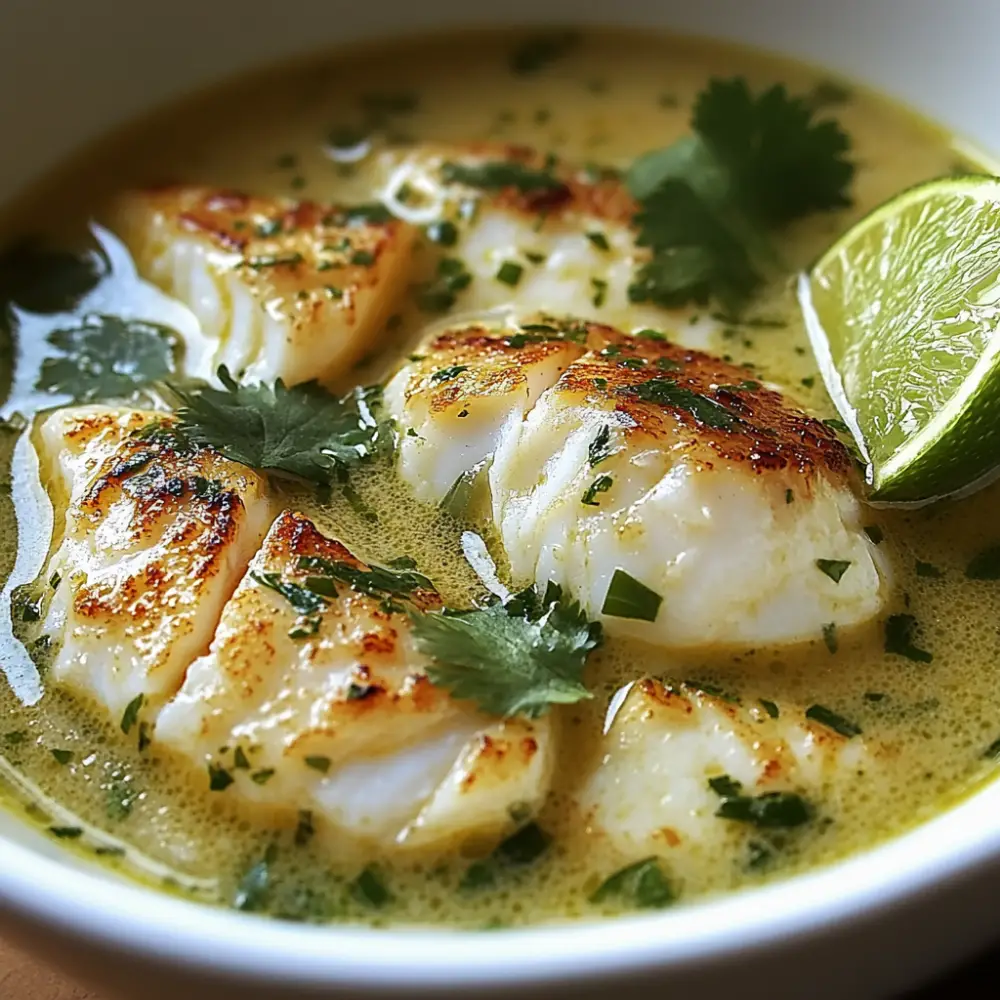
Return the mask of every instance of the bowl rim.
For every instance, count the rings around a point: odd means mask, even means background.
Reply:
[[[4,863],[0,870],[0,909],[34,920],[101,949],[239,981],[288,986],[337,986],[362,991],[410,987],[442,990],[551,984],[574,985],[605,978],[695,967],[777,948],[790,949],[818,936],[829,937],[862,919],[876,921],[1000,859],[1000,824],[996,823],[996,784],[917,828],[867,851],[812,872],[648,915],[579,921],[506,930],[376,929],[355,925],[302,925],[176,898],[124,877],[112,881],[86,868],[76,868],[18,844],[4,843]]]

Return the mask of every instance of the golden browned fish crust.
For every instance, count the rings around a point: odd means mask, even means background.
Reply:
[[[743,465],[756,472],[786,470],[807,473],[821,469],[842,477],[851,474],[854,464],[849,451],[823,422],[791,406],[779,393],[762,386],[753,372],[702,352],[691,350],[660,340],[624,334],[596,324],[588,324],[589,353],[567,369],[554,391],[578,395],[594,405],[613,398],[616,411],[628,417],[632,432],[675,444],[679,435],[689,435],[689,446],[706,452],[709,465],[712,454],[730,463]]]

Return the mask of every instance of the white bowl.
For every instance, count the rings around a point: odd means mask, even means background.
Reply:
[[[607,994],[625,998],[659,985],[674,998],[757,997],[879,997],[902,989],[986,943],[1000,915],[1000,784],[902,838],[808,876],[651,916],[604,923],[485,934],[300,927],[181,902],[84,866],[8,815],[0,815],[0,932],[103,989],[143,999],[407,996]],[[365,4],[304,0],[280,5],[261,0],[5,0],[0,5],[0,118],[5,142],[0,164],[0,200],[83,141],[161,101],[233,72],[330,43],[449,25],[601,20],[672,28],[735,39],[809,59],[896,95],[986,147],[1000,152],[1000,118],[996,113],[1000,3],[993,0],[844,0],[823,4],[809,0],[616,0],[614,11],[578,0],[511,0],[487,5],[468,0],[423,0],[418,4],[373,0]]]

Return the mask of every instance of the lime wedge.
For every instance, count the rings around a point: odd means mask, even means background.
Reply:
[[[1000,468],[1000,178],[965,176],[934,181],[906,191],[875,210],[835,243],[800,281],[799,294],[809,335],[827,388],[867,460],[873,502],[916,503],[971,490]]]

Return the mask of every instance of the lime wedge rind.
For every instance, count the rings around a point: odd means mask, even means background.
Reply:
[[[881,504],[923,504],[945,496],[968,493],[994,478],[1000,469],[1000,179],[984,174],[932,181],[907,190],[873,211],[835,243],[798,282],[798,292],[808,335],[826,388],[868,465],[869,500]]]

